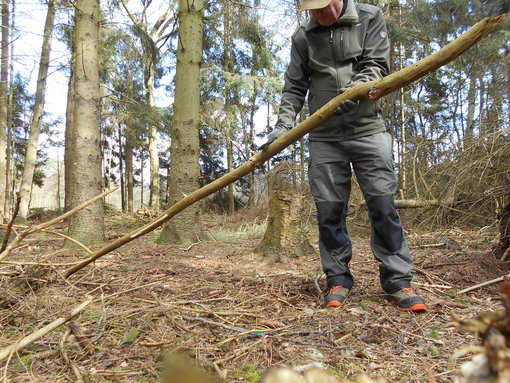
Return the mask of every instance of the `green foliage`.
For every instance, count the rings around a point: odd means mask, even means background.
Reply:
[[[444,292],[444,296],[448,298],[455,298],[459,296],[459,294],[458,290],[454,289],[449,289]]]
[[[436,346],[432,345],[429,345],[428,348],[430,352],[433,355],[431,356],[437,357],[441,355],[440,351],[438,350]]]
[[[20,373],[26,372],[29,368],[31,364],[31,360],[30,359],[32,355],[31,354],[27,354],[17,359],[14,368],[15,372]]]
[[[435,330],[430,331],[428,335],[430,338],[438,340],[440,339],[440,335],[437,330],[433,329]]]
[[[132,344],[137,338],[140,332],[140,329],[135,327],[133,328],[131,328],[128,333],[125,334],[123,340],[123,344]]]
[[[341,377],[342,378],[344,378],[346,375],[346,373],[341,370],[330,368],[326,370],[329,374]]]
[[[251,362],[247,362],[243,367],[241,376],[245,378],[248,381],[254,383],[258,383],[264,371],[264,369],[257,368],[255,364]]]

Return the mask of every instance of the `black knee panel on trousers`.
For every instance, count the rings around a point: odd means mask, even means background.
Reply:
[[[342,224],[345,205],[343,202],[317,202],[316,205],[320,235],[320,239],[327,248],[332,249],[340,248],[349,242],[345,229]]]
[[[400,250],[402,246],[403,236],[403,231],[399,216],[395,207],[393,197],[392,195],[382,196],[370,197],[367,202],[374,232],[374,241],[377,245],[382,246],[390,252],[396,252]]]

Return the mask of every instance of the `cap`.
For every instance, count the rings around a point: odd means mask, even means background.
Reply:
[[[331,1],[332,0],[303,0],[299,9],[301,11],[313,9],[318,9],[326,7]]]

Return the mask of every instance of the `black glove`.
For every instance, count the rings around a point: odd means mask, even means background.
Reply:
[[[258,150],[262,150],[264,149],[277,139],[287,133],[291,126],[280,121],[278,121],[273,129],[267,136],[267,142],[260,146]]]
[[[358,105],[360,101],[344,100],[339,106],[336,111],[336,114],[339,115],[345,114],[350,112],[355,109]],[[345,91],[349,89],[350,88],[344,88],[340,90],[340,94],[344,93]]]

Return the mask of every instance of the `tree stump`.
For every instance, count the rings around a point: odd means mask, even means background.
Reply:
[[[295,257],[311,254],[314,250],[307,237],[307,219],[310,215],[310,201],[307,183],[305,188],[302,184],[293,184],[289,175],[292,171],[287,164],[280,164],[275,170],[269,185],[270,190],[269,197],[269,206],[266,231],[261,242],[255,249],[255,251],[271,257],[277,262],[280,261],[282,256]]]
[[[500,235],[498,244],[494,247],[493,252],[496,258],[501,259],[508,259],[510,256],[509,254],[510,250],[510,202],[504,208],[500,214],[498,215]]]

